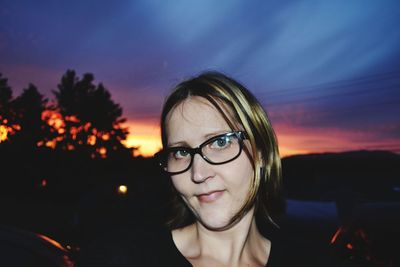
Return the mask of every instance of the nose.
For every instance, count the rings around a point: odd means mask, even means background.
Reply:
[[[193,158],[193,161],[191,169],[191,178],[194,183],[201,183],[212,177],[212,169],[209,163],[204,160],[200,154],[195,154]]]

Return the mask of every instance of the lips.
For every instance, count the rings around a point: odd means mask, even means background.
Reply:
[[[216,190],[218,191],[213,191],[203,194],[201,194],[197,195],[198,200],[201,202],[206,203],[210,203],[215,201],[219,199],[223,195],[224,191],[225,190]]]

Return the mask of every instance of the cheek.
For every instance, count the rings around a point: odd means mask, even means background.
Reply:
[[[254,174],[252,166],[247,165],[240,168],[236,169],[234,175],[234,179],[230,181],[230,192],[232,195],[232,200],[233,200],[232,204],[235,208],[234,209],[235,213],[239,211],[238,209],[244,205],[250,193]]]
[[[235,163],[237,164],[232,164],[232,168],[227,168],[227,172],[228,170],[230,174],[230,177],[234,177],[235,178],[231,180],[235,185],[245,187],[242,189],[248,189],[253,179],[254,173],[253,167],[251,162],[250,161],[247,156],[242,157],[238,158],[238,162]]]
[[[253,173],[254,173],[252,168],[245,168],[247,169],[243,169],[239,170],[242,172],[238,172],[238,174],[241,173],[236,182],[236,187],[240,193],[243,199],[244,197],[245,199],[248,194],[252,183],[253,177],[254,176]]]
[[[187,194],[188,189],[189,191],[189,186],[186,181],[187,177],[181,177],[184,175],[176,175],[171,177],[172,183],[174,187],[178,193],[183,195]]]

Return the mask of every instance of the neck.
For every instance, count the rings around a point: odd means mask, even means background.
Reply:
[[[189,253],[187,253],[187,258],[197,259],[201,258],[212,259],[216,259],[225,266],[243,266],[242,263],[247,262],[260,262],[262,266],[265,264],[267,257],[267,242],[258,231],[255,221],[254,214],[254,209],[252,209],[237,223],[230,228],[223,231],[215,231],[208,229],[198,222],[188,227],[190,237],[191,248]]]

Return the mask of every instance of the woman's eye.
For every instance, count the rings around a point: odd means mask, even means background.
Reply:
[[[215,140],[215,141],[211,143],[211,148],[216,148],[218,149],[225,148],[230,145],[231,141],[229,137],[222,137]]]
[[[183,150],[178,150],[174,152],[174,158],[178,159],[187,157],[190,153],[186,150],[182,149]]]

